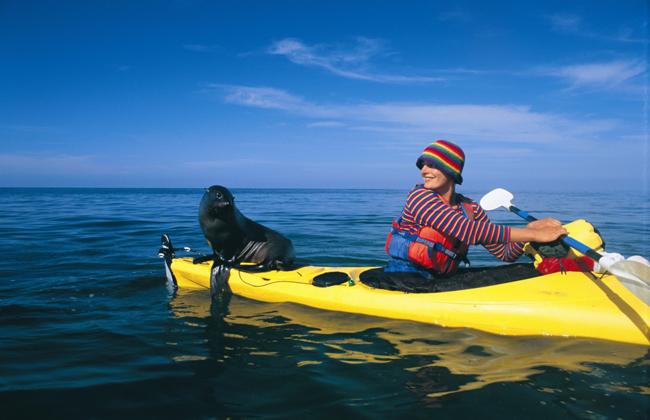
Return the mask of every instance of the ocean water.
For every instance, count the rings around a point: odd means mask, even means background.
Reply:
[[[0,362],[0,404],[3,418],[202,418],[251,417],[460,418],[464,417],[569,418],[647,418],[650,405],[649,348],[595,340],[539,337],[502,337],[463,328],[443,328],[422,324],[323,311],[290,304],[267,304],[234,297],[224,319],[205,293],[172,292],[167,288],[162,263],[157,254],[161,233],[169,233],[176,246],[191,246],[198,255],[209,251],[196,220],[202,189],[0,189]],[[249,217],[291,237],[301,261],[324,265],[378,265],[384,262],[383,242],[392,218],[398,215],[407,190],[234,190],[239,209]],[[566,221],[585,217],[600,229],[609,251],[650,256],[647,197],[618,194],[557,194],[516,192],[515,204],[538,216],[551,216]],[[497,264],[488,253],[477,247],[470,255],[474,265]],[[496,222],[521,225],[516,216],[497,210],[490,215]],[[468,192],[469,197],[480,198],[480,192]]]

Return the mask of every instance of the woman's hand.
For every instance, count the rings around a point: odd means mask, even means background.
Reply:
[[[532,222],[524,228],[511,228],[511,241],[520,242],[537,242],[544,243],[551,242],[568,233],[566,229],[562,227],[560,223],[553,219],[546,219]]]
[[[527,228],[538,229],[548,227],[559,227],[562,225],[560,221],[552,218],[546,218],[538,220],[528,223]]]
[[[567,230],[560,225],[549,225],[537,228],[532,228],[528,227],[525,229],[530,229],[532,232],[534,237],[531,241],[543,243],[551,242],[568,233]]]

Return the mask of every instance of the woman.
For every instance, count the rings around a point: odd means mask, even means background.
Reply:
[[[455,192],[455,184],[462,184],[462,171],[464,166],[465,156],[461,148],[449,141],[437,140],[426,147],[416,162],[424,182],[415,186],[409,193],[400,218],[395,221],[387,240],[386,249],[391,259],[384,272],[418,272],[427,278],[454,272],[461,261],[465,261],[469,245],[480,244],[502,261],[513,262],[523,253],[523,242],[550,242],[567,233],[559,221],[549,218],[532,222],[522,229],[491,223],[483,209],[476,202]]]

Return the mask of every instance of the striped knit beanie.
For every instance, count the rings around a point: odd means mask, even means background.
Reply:
[[[461,175],[464,165],[465,155],[461,148],[450,142],[443,140],[436,140],[424,149],[416,164],[420,170],[425,163],[438,169],[453,179],[458,184],[462,184],[463,180]]]

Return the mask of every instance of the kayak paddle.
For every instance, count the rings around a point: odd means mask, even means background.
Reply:
[[[597,262],[602,267],[617,277],[620,282],[629,290],[648,305],[650,305],[650,267],[638,262],[629,260],[614,262],[583,243],[575,239],[568,236],[561,237],[562,242],[570,247],[575,249]],[[506,190],[501,188],[497,188],[489,192],[482,197],[480,201],[480,205],[484,210],[489,211],[503,207],[530,222],[538,220],[527,212],[518,208],[512,204],[513,194]]]

